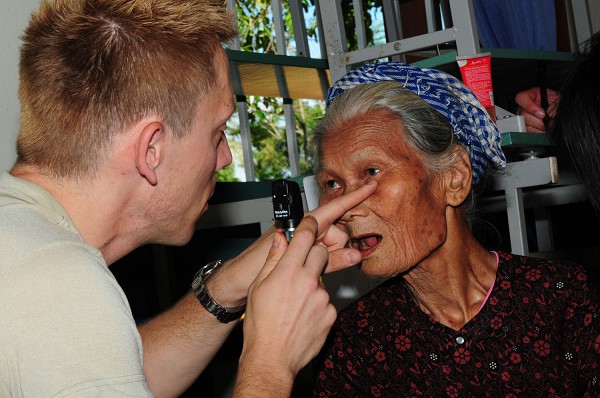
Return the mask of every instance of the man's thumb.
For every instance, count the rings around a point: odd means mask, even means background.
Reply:
[[[259,282],[265,279],[269,275],[281,258],[285,252],[287,248],[287,242],[284,236],[281,231],[276,231],[273,235],[273,240],[272,245],[267,256],[265,263],[261,270],[257,276],[255,281]]]

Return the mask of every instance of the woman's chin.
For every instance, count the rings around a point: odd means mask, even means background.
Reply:
[[[396,276],[405,272],[413,268],[413,265],[407,265],[399,264],[397,259],[392,256],[386,255],[379,255],[376,253],[364,258],[358,267],[363,275],[370,278],[388,278]]]
[[[387,264],[376,257],[372,256],[367,258],[363,259],[359,266],[358,265],[359,269],[363,275],[369,278],[384,278],[394,275],[387,267],[391,264]]]

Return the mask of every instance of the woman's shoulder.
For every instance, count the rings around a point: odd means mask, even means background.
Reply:
[[[498,252],[500,260],[497,275],[497,281],[511,281],[523,286],[528,289],[539,287],[546,289],[551,288],[559,290],[576,290],[593,291],[598,292],[598,281],[596,277],[592,277],[583,265],[571,261],[550,259],[524,256],[503,252]]]
[[[518,273],[534,269],[539,269],[544,274],[558,275],[565,276],[583,274],[587,274],[586,270],[581,264],[571,261],[536,257],[524,256],[516,254],[504,252],[498,252],[500,263],[499,271],[504,270]]]

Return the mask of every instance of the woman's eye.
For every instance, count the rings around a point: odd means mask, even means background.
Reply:
[[[370,176],[374,176],[380,173],[380,169],[374,168],[370,168],[368,169],[367,170],[367,174]]]
[[[325,182],[324,186],[328,189],[336,189],[340,186],[339,185],[335,180],[329,180]]]

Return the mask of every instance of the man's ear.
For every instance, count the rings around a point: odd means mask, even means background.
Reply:
[[[470,157],[465,149],[462,145],[456,145],[451,156],[454,158],[454,162],[445,172],[446,198],[447,204],[451,206],[458,206],[462,204],[469,194],[471,190],[472,178],[472,173]]]
[[[142,126],[138,138],[136,152],[136,166],[140,174],[152,185],[158,184],[156,170],[161,161],[162,149],[166,137],[164,125],[161,122],[153,121]]]

